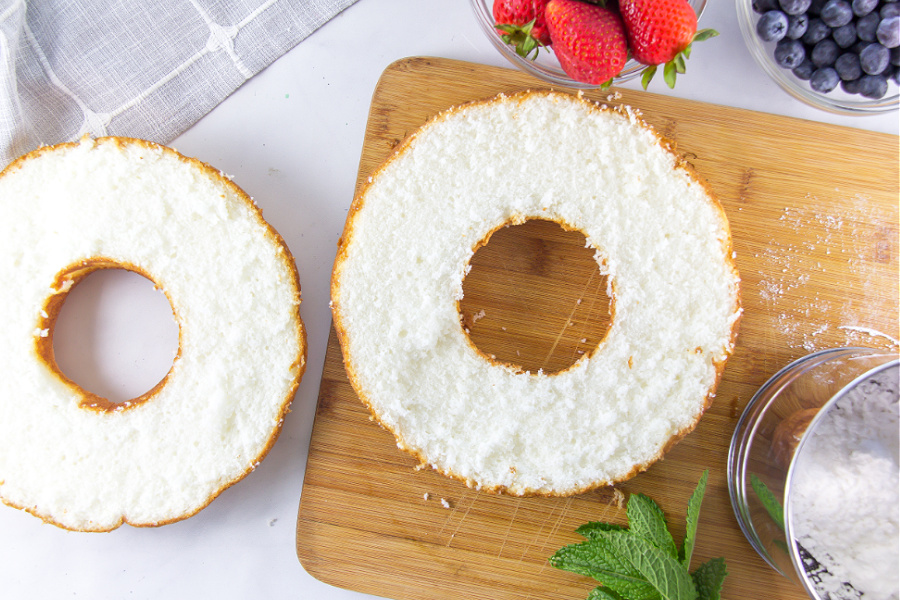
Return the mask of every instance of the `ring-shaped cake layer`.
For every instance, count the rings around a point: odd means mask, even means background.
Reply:
[[[740,315],[739,286],[727,218],[711,191],[631,109],[611,110],[564,93],[528,92],[455,107],[437,116],[412,135],[367,182],[353,204],[340,245],[332,281],[333,312],[349,377],[359,397],[403,448],[437,470],[477,488],[517,495],[567,495],[625,479],[645,469],[695,426],[712,399],[725,362],[733,347]],[[528,373],[488,360],[473,347],[460,322],[458,304],[471,255],[497,228],[535,217],[583,232],[610,284],[615,317],[597,350],[559,374]]]
[[[299,315],[300,289],[294,260],[279,234],[267,224],[251,199],[218,170],[153,143],[123,138],[84,139],[80,142],[39,149],[11,164],[0,176],[0,240],[4,247],[0,264],[0,311],[5,317],[0,333],[0,362],[5,370],[0,382],[0,500],[62,527],[78,530],[110,530],[125,522],[140,526],[159,525],[192,516],[256,466],[274,443],[305,366],[305,331]],[[131,401],[115,404],[82,389],[61,374],[52,354],[53,325],[68,289],[97,268],[125,268],[145,275],[167,294],[179,329],[179,350],[166,377],[149,392]]]

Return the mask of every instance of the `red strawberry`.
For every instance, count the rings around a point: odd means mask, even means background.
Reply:
[[[546,20],[555,53],[563,70],[575,80],[586,83],[608,85],[612,78],[620,72],[626,62],[628,53],[626,34],[621,17],[611,9],[577,0],[550,0],[545,11]]]
[[[642,82],[645,89],[655,73],[657,65],[664,65],[664,77],[670,88],[674,87],[676,73],[685,73],[685,60],[689,57],[692,42],[704,40],[719,34],[715,31],[708,29],[697,32],[697,19],[694,10],[686,0],[620,0],[619,4],[622,17],[627,31],[629,47],[635,60],[650,67],[644,70]]]
[[[533,52],[537,54],[539,46],[548,46],[551,42],[544,18],[544,10],[548,0],[494,0],[493,9],[493,16],[498,32],[506,43],[515,46],[516,52],[526,58]]]

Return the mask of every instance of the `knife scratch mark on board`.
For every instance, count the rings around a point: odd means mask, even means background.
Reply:
[[[568,512],[573,499],[569,497],[564,500],[559,498],[551,508],[546,520],[542,522],[532,541],[527,544],[522,553],[520,560],[524,561],[527,554],[530,549],[539,545],[540,549],[539,552],[544,553],[548,543],[559,527],[563,519]],[[554,517],[558,507],[560,509],[559,514],[556,518],[555,522],[551,525],[550,531],[544,535],[544,528]],[[546,561],[542,561],[542,570],[544,565]]]
[[[541,555],[548,554],[547,545],[559,530],[564,518],[568,513],[573,501],[573,497],[567,497],[557,518],[551,529],[545,538],[540,550]],[[539,574],[544,571],[549,563],[549,560],[542,560],[540,568],[538,572]]]
[[[447,542],[446,546],[449,547],[460,529],[465,521],[471,509],[474,505],[478,498],[480,494],[480,490],[477,490],[475,496],[471,500],[468,505],[465,512],[459,520],[457,527],[451,535]]]
[[[502,553],[506,543],[510,535],[511,530],[514,523],[520,506],[523,498],[519,497],[517,501],[502,541],[497,555],[498,558],[502,558]]]
[[[599,313],[603,306],[598,306],[598,300],[602,295],[602,288],[607,280],[606,276],[601,276],[597,283],[598,292],[591,294],[590,304],[587,311],[583,329],[587,329],[588,324],[603,320],[607,321],[607,331],[609,326],[609,315],[611,304],[607,305],[607,315],[600,315]],[[597,345],[586,350],[580,350],[577,345],[573,349],[573,354],[571,358],[572,365],[579,360],[581,354],[587,351],[589,355]],[[577,304],[581,304],[587,293],[588,287],[593,279],[594,274],[593,271],[580,298],[578,299]],[[582,339],[583,343],[589,338],[585,335]],[[606,332],[602,334],[605,339]]]
[[[548,363],[560,341],[563,336],[572,322],[572,319],[581,301],[595,276],[596,272],[592,272],[578,300],[569,313],[565,321],[561,330],[556,337],[547,355],[541,368],[546,369]]]
[[[449,523],[453,518],[459,506],[459,502],[454,502],[450,507],[450,511],[445,520],[437,536],[439,540],[442,538],[444,531]],[[467,492],[464,493],[461,500],[465,498]],[[449,540],[447,545],[449,546]]]

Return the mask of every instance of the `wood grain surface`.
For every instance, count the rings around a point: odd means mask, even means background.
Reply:
[[[670,139],[718,195],[730,220],[742,286],[744,313],[735,353],[727,365],[715,401],[698,426],[661,461],[627,483],[568,498],[516,498],[484,494],[417,466],[415,460],[398,450],[392,436],[372,422],[347,380],[334,331],[329,341],[297,522],[297,554],[306,571],[332,585],[397,599],[581,599],[596,584],[590,579],[551,568],[546,560],[559,546],[579,540],[573,529],[590,520],[626,521],[621,501],[634,491],[651,495],[665,510],[677,541],[683,536],[685,504],[703,470],[710,469],[710,483],[702,510],[693,566],[712,557],[725,556],[729,573],[722,596],[734,600],[805,598],[802,590],[767,566],[744,538],[735,519],[725,483],[729,442],[742,409],[763,382],[788,362],[815,350],[853,344],[897,351],[898,322],[898,137],[626,90],[586,94],[607,104],[627,104],[640,110],[648,122]],[[540,221],[506,229],[476,253],[461,309],[475,344],[505,361],[557,371],[597,345],[607,325],[605,286],[577,233]],[[374,92],[359,172],[362,183],[402,139],[436,113],[461,102],[538,87],[536,80],[516,71],[434,58],[410,58],[388,67]]]

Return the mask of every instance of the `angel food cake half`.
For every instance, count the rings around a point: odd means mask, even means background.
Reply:
[[[740,315],[739,282],[726,215],[708,187],[632,109],[602,107],[578,96],[553,92],[525,92],[458,106],[435,117],[408,138],[370,178],[353,203],[339,247],[332,280],[333,314],[349,378],[358,396],[382,426],[394,433],[399,447],[440,472],[481,490],[518,495],[568,495],[624,480],[646,469],[695,427],[712,400],[728,356],[733,351]],[[612,322],[597,348],[560,373],[530,372],[493,360],[476,349],[461,323],[459,304],[470,259],[497,229],[531,219],[544,219],[583,233],[608,284]]]

